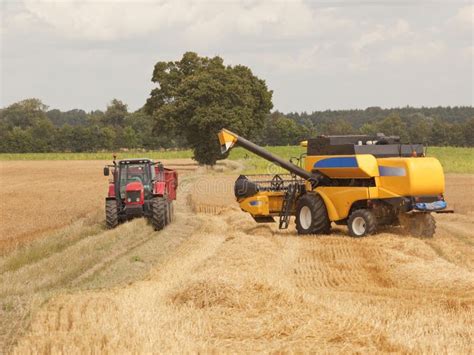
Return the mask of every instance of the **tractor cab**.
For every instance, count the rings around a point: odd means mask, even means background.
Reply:
[[[145,196],[150,196],[152,192],[152,182],[155,177],[155,171],[153,161],[146,159],[131,159],[129,160],[121,160],[118,164],[118,174],[117,178],[118,182],[118,190],[120,193],[120,197],[125,200],[125,203],[133,203],[142,202]],[[140,197],[138,194],[143,191],[144,196]]]

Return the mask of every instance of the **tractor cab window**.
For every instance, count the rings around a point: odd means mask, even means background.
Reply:
[[[149,174],[149,164],[127,164],[121,166],[120,173],[120,190],[121,198],[125,198],[125,190],[127,185],[133,182],[140,182],[144,187],[145,192],[151,191],[151,178]]]
[[[151,181],[155,180],[156,178],[155,166],[153,165],[151,165],[149,170],[151,175],[150,178]]]

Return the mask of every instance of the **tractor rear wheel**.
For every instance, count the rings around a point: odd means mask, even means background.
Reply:
[[[167,201],[165,197],[154,197],[151,202],[152,209],[151,222],[152,226],[153,224],[154,229],[158,231],[163,229],[167,223]]]
[[[118,215],[118,209],[116,200],[106,200],[105,213],[106,211],[106,224],[107,228],[112,229],[118,226],[119,222]]]
[[[330,234],[330,223],[324,201],[318,194],[308,193],[299,198],[296,203],[296,227],[298,234]]]
[[[436,222],[433,216],[429,213],[415,213],[407,218],[403,218],[401,222],[403,227],[405,231],[413,236],[421,238],[431,238],[434,236],[436,228]]]
[[[348,223],[349,234],[353,237],[361,237],[372,234],[375,234],[377,225],[377,221],[375,216],[371,210],[365,209],[358,209],[351,213],[348,220],[347,225]]]

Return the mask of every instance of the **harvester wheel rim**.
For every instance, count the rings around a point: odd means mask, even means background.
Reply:
[[[352,223],[352,227],[355,234],[361,236],[365,234],[366,230],[366,223],[363,217],[355,217]]]
[[[303,206],[300,211],[300,221],[301,225],[304,229],[308,229],[311,225],[312,221],[312,213],[309,207],[307,206]]]
[[[357,238],[376,233],[377,223],[376,217],[372,211],[367,209],[360,209],[351,213],[347,222],[349,230],[349,234],[353,237],[357,237]]]

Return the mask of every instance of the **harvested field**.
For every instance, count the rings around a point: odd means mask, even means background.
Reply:
[[[474,318],[474,251],[472,175],[448,175],[447,199],[461,214],[437,216],[438,228],[435,238],[425,240],[403,235],[395,228],[374,236],[358,239],[348,238],[344,227],[337,227],[330,236],[297,237],[293,227],[286,231],[278,231],[275,225],[256,224],[251,217],[240,211],[233,197],[233,184],[236,174],[227,175],[201,169],[185,177],[177,206],[177,221],[158,234],[142,220],[127,223],[112,231],[105,231],[93,221],[74,227],[53,238],[49,236],[35,242],[53,246],[63,237],[71,242],[50,255],[32,261],[19,251],[0,259],[0,293],[5,301],[0,312],[2,333],[9,329],[9,340],[4,340],[4,347],[16,353],[59,352],[204,352],[308,351],[315,352],[431,352],[469,353],[473,350]]]
[[[458,213],[471,215],[474,215],[474,175],[470,174],[446,174],[446,193],[445,195],[447,200],[450,205],[450,208],[454,209]]]
[[[0,207],[0,252],[13,249],[17,246],[58,229],[99,210],[103,210],[104,198],[107,192],[107,184],[108,178],[102,175],[103,164],[110,164],[110,161],[0,161],[0,181],[2,196]],[[182,173],[197,169],[195,162],[189,159],[169,160],[162,160],[164,164],[177,169]]]
[[[233,186],[236,177],[233,175],[229,176],[203,176],[196,180],[192,186],[188,199],[192,210],[199,213],[220,214],[227,210],[239,210],[238,205],[235,200]]]

